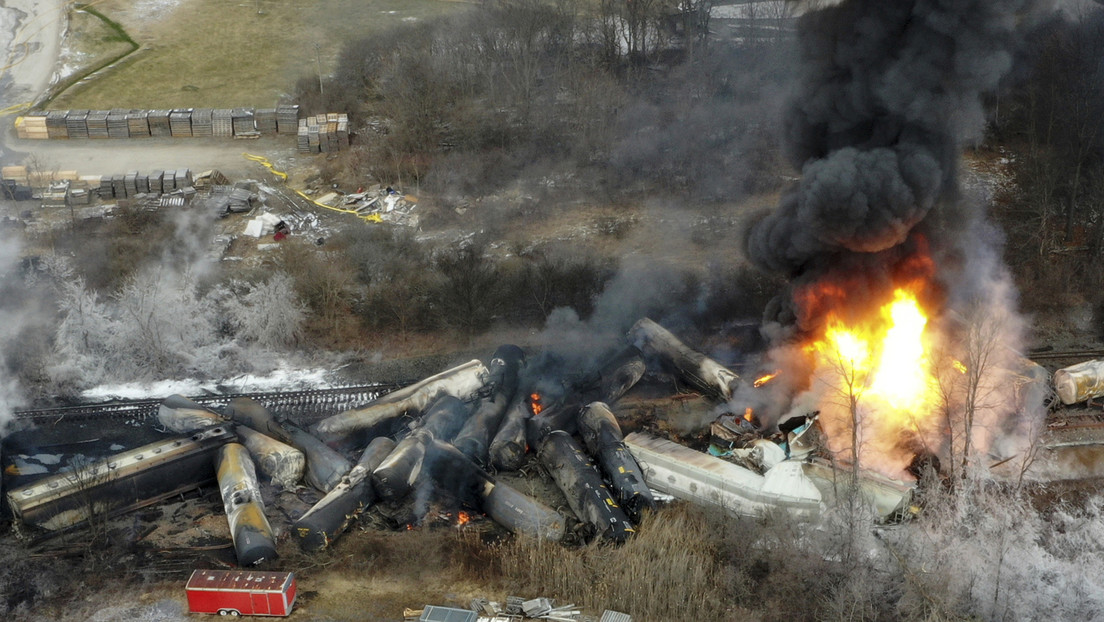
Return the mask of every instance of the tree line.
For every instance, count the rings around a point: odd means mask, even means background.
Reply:
[[[510,184],[567,175],[573,187],[607,198],[629,192],[664,190],[698,198],[723,199],[774,187],[779,183],[776,125],[789,64],[783,29],[767,29],[725,39],[709,36],[711,2],[700,0],[677,6],[657,0],[613,1],[589,5],[568,1],[513,0],[484,3],[462,16],[424,22],[345,44],[336,72],[321,85],[314,77],[300,80],[298,97],[307,110],[346,110],[360,129],[354,167],[379,180],[423,188],[439,195],[484,193]]]

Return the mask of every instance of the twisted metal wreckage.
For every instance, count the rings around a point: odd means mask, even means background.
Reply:
[[[119,513],[152,504],[185,491],[218,482],[239,564],[253,565],[277,556],[276,537],[267,519],[258,478],[278,489],[295,489],[301,480],[324,495],[292,522],[292,535],[306,551],[328,548],[369,507],[377,503],[401,503],[439,493],[480,512],[512,532],[558,542],[570,533],[619,543],[630,537],[646,512],[657,506],[653,491],[734,514],[755,516],[778,508],[801,518],[815,517],[836,503],[839,470],[817,452],[815,419],[769,440],[761,430],[728,414],[713,431],[730,440],[735,429],[743,433],[743,447],[734,447],[726,460],[641,431],[623,437],[617,403],[644,375],[647,359],[655,372],[668,373],[716,403],[724,403],[742,381],[734,372],[687,346],[657,323],[645,318],[629,331],[627,345],[593,370],[570,382],[558,380],[559,395],[541,394],[537,387],[551,384],[529,365],[522,350],[510,344],[497,349],[487,364],[473,360],[319,421],[308,430],[276,417],[262,404],[250,398],[235,398],[219,410],[176,395],[160,403],[156,421],[174,436],[8,490],[6,496],[14,516],[23,523],[48,530],[64,529],[98,515]],[[507,484],[500,473],[524,465],[530,451],[561,492],[571,516]],[[863,470],[860,486],[876,517],[886,519],[909,507],[913,485]]]

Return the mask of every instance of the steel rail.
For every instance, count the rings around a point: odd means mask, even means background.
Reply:
[[[288,417],[301,421],[318,419],[340,411],[358,406],[401,387],[407,383],[381,383],[377,384],[335,388],[277,392],[258,392],[214,395],[210,394],[189,397],[192,401],[217,410],[236,398],[251,398],[263,405],[279,417]],[[91,404],[23,410],[13,413],[17,419],[39,423],[83,420],[88,419],[115,420],[145,420],[155,415],[163,399],[137,399]]]

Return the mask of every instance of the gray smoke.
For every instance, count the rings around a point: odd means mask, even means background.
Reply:
[[[853,0],[804,15],[799,24],[804,73],[786,118],[787,156],[803,174],[797,187],[784,196],[778,207],[748,230],[747,249],[749,258],[762,268],[797,275],[840,253],[874,253],[898,246],[935,210],[956,210],[958,152],[965,143],[978,140],[985,118],[982,95],[996,88],[1001,77],[1010,69],[1017,33],[1031,0]]]

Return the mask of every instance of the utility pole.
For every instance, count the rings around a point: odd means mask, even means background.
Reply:
[[[318,75],[319,87],[320,95],[324,95],[323,80],[321,71],[320,60],[320,44],[315,41],[314,46],[316,53],[316,66]]]

